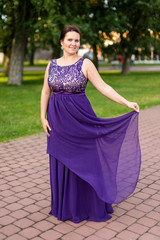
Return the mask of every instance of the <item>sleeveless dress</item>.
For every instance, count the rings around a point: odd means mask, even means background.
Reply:
[[[47,137],[47,153],[49,154],[50,164],[51,205],[51,209],[50,214],[55,216],[59,220],[63,221],[68,220],[78,223],[84,220],[96,221],[96,222],[109,220],[113,211],[112,204],[121,202],[131,194],[132,194],[136,186],[139,176],[141,160],[141,155],[138,132],[138,118],[139,114],[135,111],[113,118],[101,118],[97,117],[85,93],[85,89],[88,81],[82,71],[82,65],[85,58],[81,58],[75,63],[68,66],[58,66],[55,59],[51,59],[48,78],[48,84],[53,93],[49,100],[47,117],[51,128],[50,137]]]

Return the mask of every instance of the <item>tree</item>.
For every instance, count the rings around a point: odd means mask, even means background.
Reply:
[[[34,25],[34,22],[37,21],[38,15],[38,10],[40,9],[41,5],[41,1],[31,0],[23,0],[15,1],[13,0],[14,4],[14,11],[15,21],[13,22],[14,26],[14,37],[12,43],[11,58],[10,62],[9,73],[8,84],[15,84],[19,85],[22,83],[23,79],[23,65],[26,47],[27,45],[27,40],[29,33],[30,29],[32,29],[32,25]]]
[[[158,0],[139,0],[135,1],[131,0],[112,0],[108,1],[109,10],[110,8],[115,14],[116,27],[113,30],[120,33],[120,43],[115,45],[122,51],[123,49],[123,56],[124,62],[122,68],[122,74],[129,74],[130,70],[130,62],[131,56],[134,51],[135,47],[139,47],[148,48],[148,46],[153,40],[153,36],[151,36],[151,29],[155,34],[159,29],[158,25],[159,21],[160,1]]]
[[[0,47],[2,51],[4,54],[3,65],[4,63],[4,69],[3,71],[5,75],[8,75],[9,65],[10,57],[11,53],[12,41],[14,34],[14,26],[13,28],[14,15],[12,10],[13,6],[13,1],[10,1],[4,0],[0,2]]]
[[[41,18],[40,22],[42,23],[41,26],[45,26],[44,28],[40,27],[39,33],[41,44],[44,47],[51,46],[52,50],[52,58],[56,58],[60,57],[61,52],[60,39],[59,40],[61,31],[65,25],[72,24],[74,24],[80,27],[85,25],[83,18],[83,10],[82,5],[83,5],[85,9],[86,1],[84,0],[79,1],[69,0],[71,1],[65,0],[56,0],[54,1],[46,0],[44,8],[45,8],[46,12],[47,13],[43,14],[47,16]]]
[[[106,4],[104,0],[83,0],[79,1],[69,0],[71,1],[65,0],[55,1],[53,2],[49,0],[45,2],[45,6],[48,18],[41,18],[41,26],[46,26],[45,28],[41,28],[39,32],[41,41],[45,44],[42,46],[51,46],[53,51],[53,58],[59,57],[61,52],[60,47],[59,39],[60,33],[63,27],[68,24],[73,24],[78,25],[82,32],[81,44],[86,43],[90,45],[93,50],[93,62],[98,69],[98,60],[97,53],[98,49],[104,44],[104,36],[103,32],[109,33],[111,29],[113,20],[112,22],[111,20],[113,16],[112,12],[109,13],[108,9],[108,5]]]
[[[113,11],[109,11],[107,1],[103,0],[88,0],[84,9],[83,8],[84,19],[85,25],[83,22],[83,28],[82,26],[83,32],[83,36],[86,42],[90,45],[93,50],[93,62],[95,65],[98,70],[98,49],[102,50],[104,46],[104,42],[106,38],[106,34],[107,36],[111,30],[114,23],[114,15]]]
[[[2,34],[0,38],[0,45],[5,55],[5,60],[7,55],[8,59],[9,65],[9,71],[8,84],[16,84],[20,85],[23,80],[23,64],[27,43],[28,37],[33,31],[33,27],[38,18],[39,14],[39,10],[40,10],[43,4],[43,0],[12,0],[8,1],[6,0],[1,0],[0,5],[0,24],[2,27]]]

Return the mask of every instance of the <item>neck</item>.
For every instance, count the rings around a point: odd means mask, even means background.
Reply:
[[[77,54],[72,55],[66,54],[68,53],[63,52],[62,60],[63,58],[63,60],[68,62],[72,62],[79,57],[78,56]]]

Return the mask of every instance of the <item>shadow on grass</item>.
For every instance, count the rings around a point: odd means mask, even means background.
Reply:
[[[102,78],[106,83],[111,84],[109,83],[114,83],[114,80],[118,80],[118,82],[121,82],[125,80],[126,78],[126,83],[135,80],[133,81],[138,81],[142,79],[145,79],[145,77],[150,78],[151,81],[153,81],[154,77],[157,78],[157,76],[160,76],[160,72],[151,72],[153,71],[145,72],[131,72],[130,75],[123,75],[119,72],[113,72],[115,73],[108,71],[101,71],[100,74]],[[4,87],[6,86],[9,88],[15,87],[18,88],[22,88],[25,86],[29,87],[30,86],[43,85],[44,77],[44,71],[28,72],[27,70],[23,75],[23,80],[24,78],[22,85],[7,85],[7,77],[0,73],[0,85]]]
[[[24,72],[23,77],[24,80],[23,81],[22,85],[17,85],[15,84],[11,85],[7,85],[7,76],[5,76],[2,74],[0,74],[0,82],[1,86],[14,87],[20,88],[24,86],[37,85],[42,85],[44,80],[44,72],[42,71],[40,72]]]
[[[39,71],[37,72],[24,72],[24,79],[23,84],[28,86],[31,85],[42,85],[44,80],[44,71]]]

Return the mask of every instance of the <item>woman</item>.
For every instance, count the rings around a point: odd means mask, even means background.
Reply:
[[[88,59],[80,58],[77,54],[80,44],[80,29],[73,25],[68,25],[62,30],[60,40],[63,50],[63,57],[56,59],[52,59],[47,66],[41,96],[41,119],[43,127],[47,135],[47,152],[50,158],[51,207],[50,213],[63,221],[68,220],[77,223],[85,219],[93,221],[106,221],[112,217],[108,214],[113,212],[112,204],[120,202],[130,195],[135,189],[139,174],[140,164],[140,149],[138,135],[138,117],[139,107],[137,103],[130,102],[121,96],[111,87],[102,80],[93,63]],[[134,110],[134,111],[115,118],[98,118],[94,112],[88,99],[85,94],[85,90],[88,80],[92,83],[99,92],[108,98],[116,102]]]

